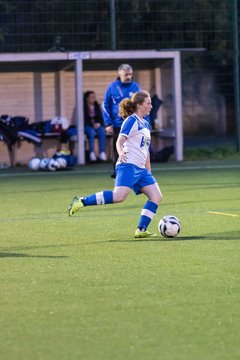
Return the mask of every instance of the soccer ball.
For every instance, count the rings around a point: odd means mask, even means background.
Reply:
[[[48,167],[50,160],[49,158],[45,158],[41,159],[39,167],[41,170],[48,170]]]
[[[59,164],[59,168],[63,169],[67,167],[67,162],[65,158],[63,157],[58,157],[55,159]]]
[[[48,166],[48,169],[51,171],[55,171],[60,168],[60,164],[57,159],[52,159],[54,158],[50,159]]]
[[[179,233],[181,229],[181,224],[179,219],[175,216],[171,215],[166,215],[168,216],[165,216],[160,220],[158,225],[158,229],[161,235],[165,237],[170,238],[176,237]]]
[[[40,170],[39,169],[39,168],[41,160],[39,158],[35,157],[31,159],[30,160],[28,163],[29,170],[30,169],[34,171]]]

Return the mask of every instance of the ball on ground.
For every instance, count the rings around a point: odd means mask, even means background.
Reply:
[[[172,238],[177,237],[181,229],[181,223],[179,219],[176,216],[172,215],[168,215],[166,216],[165,216],[161,219],[160,220],[158,225],[158,229],[161,235],[167,238]]]
[[[40,162],[41,162],[40,158],[35,157],[31,159],[30,160],[28,163],[29,170],[30,169],[32,170],[35,171],[39,170]]]

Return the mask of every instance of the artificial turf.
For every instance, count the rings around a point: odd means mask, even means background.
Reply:
[[[70,219],[67,214],[68,205],[74,195],[85,195],[113,187],[109,165],[98,165],[77,168],[73,171],[53,173],[31,173],[27,170],[0,170],[0,268],[1,292],[0,337],[1,341],[0,358],[4,360],[119,360],[123,359],[146,360],[236,360],[240,358],[240,287],[239,283],[240,273],[240,166],[238,162],[210,162],[154,165],[153,172],[165,197],[149,229],[156,231],[159,219],[164,215],[172,214],[180,218],[182,225],[181,234],[175,239],[166,239],[160,236],[155,240],[137,240],[133,236],[145,198],[131,194],[125,202],[120,204],[85,208]]]

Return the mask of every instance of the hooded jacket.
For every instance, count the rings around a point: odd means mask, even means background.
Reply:
[[[119,104],[122,100],[126,98],[130,98],[136,92],[140,90],[139,86],[136,82],[132,81],[131,83],[123,83],[118,79],[111,83],[106,91],[102,105],[102,113],[104,121],[106,127],[108,126],[112,126],[115,128],[120,128],[123,122],[123,118],[119,116],[118,111],[119,113]]]

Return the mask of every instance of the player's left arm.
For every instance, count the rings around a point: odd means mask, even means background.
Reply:
[[[148,154],[145,166],[146,166],[146,170],[147,168],[151,173],[151,165],[150,158],[150,154],[148,151]]]

